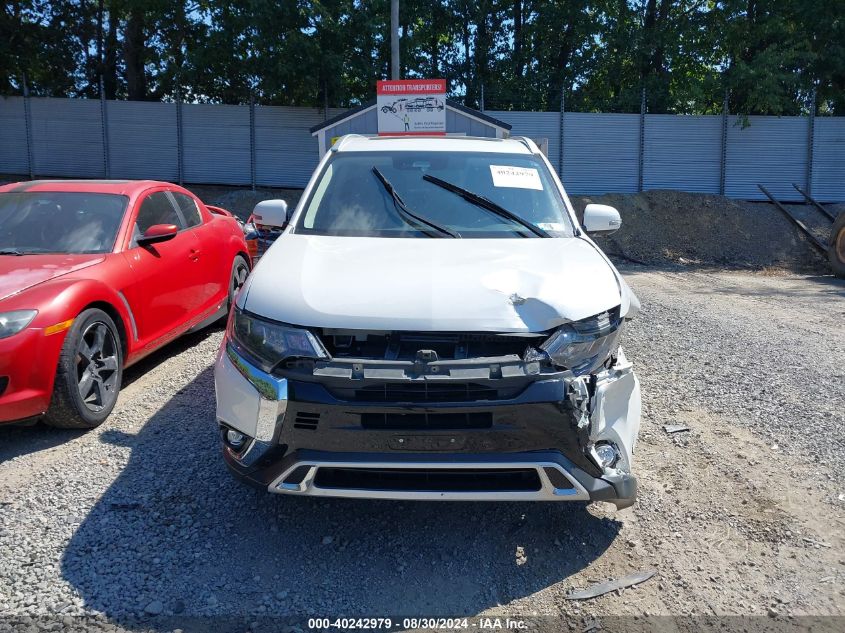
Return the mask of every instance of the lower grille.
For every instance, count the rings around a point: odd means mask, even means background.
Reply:
[[[298,429],[311,430],[316,430],[319,422],[320,415],[319,413],[305,412],[298,412],[295,417],[293,426]]]
[[[9,378],[5,376],[0,376],[0,396],[2,396],[8,386]]]
[[[319,467],[313,484],[320,488],[371,490],[404,491],[473,492],[539,491],[542,486],[536,469],[413,469]]]
[[[446,430],[479,429],[491,428],[493,416],[491,412],[471,412],[469,413],[365,413],[361,414],[361,424],[364,429],[385,430]]]

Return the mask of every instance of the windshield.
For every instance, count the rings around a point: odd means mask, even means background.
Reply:
[[[111,251],[129,198],[121,195],[77,192],[10,192],[0,194],[0,250],[22,254],[33,253],[102,253]]]
[[[348,152],[334,154],[320,176],[294,230],[299,233],[340,236],[450,238],[454,232],[461,238],[516,238],[546,234],[553,237],[570,237],[573,230],[564,202],[543,161],[532,155],[464,152]],[[456,192],[456,188],[487,199],[507,213],[495,213],[484,202]],[[451,190],[438,185],[437,180],[456,186]],[[431,231],[430,224],[445,230]],[[540,230],[531,232],[526,223]],[[413,216],[430,223],[428,227]],[[390,193],[391,186],[399,201]]]

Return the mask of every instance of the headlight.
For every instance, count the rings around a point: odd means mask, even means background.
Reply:
[[[330,357],[316,336],[306,330],[271,322],[249,314],[234,307],[230,333],[231,341],[264,371],[269,372],[282,361],[288,358],[299,357],[318,359]]]
[[[562,326],[539,347],[545,351],[551,361],[555,365],[569,369],[578,375],[591,373],[601,366],[607,358],[618,346],[618,342],[621,331],[621,320],[619,316],[619,309],[615,308],[595,316]]]
[[[37,310],[17,310],[3,313],[0,313],[0,339],[9,337],[17,333],[22,330],[30,324],[37,314]]]

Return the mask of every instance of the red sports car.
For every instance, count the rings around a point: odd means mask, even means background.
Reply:
[[[187,331],[197,330],[225,316],[229,304],[249,273],[250,260],[243,233],[235,218],[225,210],[204,205],[194,194],[174,184],[151,181],[33,181],[0,186],[0,423],[25,420],[42,416],[53,426],[68,428],[92,428],[105,421],[117,400],[123,369]]]

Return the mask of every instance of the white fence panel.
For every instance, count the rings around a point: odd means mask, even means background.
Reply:
[[[805,184],[807,159],[808,118],[802,117],[749,116],[749,126],[742,128],[740,117],[730,116],[728,124],[725,195],[732,198],[767,200],[757,186],[758,182],[766,187],[774,197],[783,200],[795,200],[800,198],[791,183]]]
[[[563,163],[563,182],[570,194],[599,194],[607,192],[636,192],[638,188],[639,142],[639,114],[566,113],[564,118]]]
[[[544,138],[548,139],[548,157],[555,169],[559,173],[560,146],[559,142],[560,114],[553,112],[488,111],[484,114],[486,114],[512,125],[511,136],[525,136],[537,141]]]
[[[27,146],[24,99],[20,97],[0,98],[0,172],[12,174],[29,174],[29,164],[27,152]]]
[[[831,201],[845,201],[845,118],[816,117],[814,125],[814,145],[812,175],[812,196],[820,200]]]
[[[250,185],[254,175],[257,186],[305,187],[318,161],[317,142],[308,128],[344,111],[334,108],[325,114],[316,108],[255,106],[254,148],[251,146],[249,106],[182,104],[182,180],[188,183]],[[549,140],[548,157],[571,193],[635,192],[639,189],[640,114],[565,113],[561,140],[559,112],[489,111],[490,115],[513,125],[512,134]],[[806,117],[749,117],[749,126],[742,129],[740,117],[730,116],[725,157],[725,194],[734,198],[765,199],[755,185],[763,183],[781,200],[797,200],[792,182],[806,187],[809,121]],[[721,116],[645,115],[643,143],[643,189],[668,189],[718,193],[722,155]],[[37,177],[75,177],[100,178],[107,174],[100,100],[30,98],[33,171]],[[179,180],[179,141],[177,107],[174,103],[107,101],[106,108],[109,175],[113,178]],[[812,194],[822,202],[845,201],[845,117],[816,117],[813,143]],[[22,97],[0,98],[0,174],[29,174],[24,102]],[[562,147],[564,164],[558,165]]]
[[[104,176],[103,133],[100,102],[96,100],[48,98],[30,98],[31,108],[34,172],[40,176],[54,176],[84,178],[100,178]]]
[[[275,106],[255,106],[256,167],[256,183],[263,186],[305,187],[319,159],[319,153],[317,139],[311,136],[310,128],[324,120],[321,111],[315,108],[300,108]]]
[[[140,179],[151,179],[175,182],[178,178],[178,142],[176,120],[176,104],[170,103],[123,101],[107,101],[110,177],[115,178]]]
[[[183,145],[183,181],[190,183],[199,183],[237,185],[251,185],[250,120],[248,106],[197,104],[182,104]]]
[[[720,183],[722,116],[684,116],[660,114],[650,114],[645,116],[643,189],[669,189],[703,193],[719,193]]]

